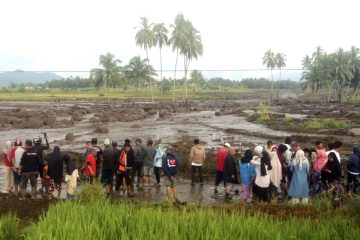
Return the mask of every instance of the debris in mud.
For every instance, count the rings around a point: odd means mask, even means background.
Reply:
[[[97,127],[94,131],[94,133],[109,133],[109,129],[106,127],[101,126]]]
[[[76,138],[75,137],[73,133],[67,133],[65,137],[65,140],[68,141],[72,141]]]

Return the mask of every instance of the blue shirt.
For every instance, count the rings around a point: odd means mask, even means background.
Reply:
[[[249,185],[251,182],[251,177],[255,177],[256,176],[255,167],[252,163],[244,163],[244,164],[239,161],[240,169],[240,180],[242,184]]]

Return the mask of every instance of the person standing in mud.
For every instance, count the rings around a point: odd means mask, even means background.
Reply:
[[[262,146],[257,146],[254,150],[254,156],[252,160],[251,159],[251,163],[255,165],[256,176],[255,181],[253,188],[253,192],[254,194],[260,201],[269,202],[269,198],[270,176],[270,172],[272,169],[271,163],[270,161],[270,157],[267,151],[264,150]]]
[[[22,143],[21,139],[17,138],[14,144],[14,147],[11,154],[11,159],[13,168],[14,188],[14,194],[17,196],[20,190],[21,176],[19,171],[20,167],[20,162],[23,154],[25,150],[22,147]]]
[[[123,180],[125,180],[125,183],[127,187],[127,195],[128,197],[132,197],[134,196],[132,191],[131,182],[131,171],[133,164],[133,159],[134,158],[129,155],[131,149],[131,145],[129,143],[125,143],[121,151],[119,159],[116,162],[115,166],[117,171],[116,172],[117,176],[116,178],[116,182],[115,191],[119,192],[121,186],[123,185]],[[125,189],[123,189],[123,190],[125,194]]]
[[[25,145],[25,151],[20,161],[21,186],[21,196],[20,200],[25,200],[26,190],[27,184],[30,179],[31,188],[32,192],[32,198],[35,199],[36,197],[37,190],[36,188],[38,171],[40,166],[42,166],[38,152],[33,148],[31,140],[26,140]]]
[[[98,179],[100,175],[100,165],[102,161],[103,153],[102,149],[97,145],[98,141],[97,138],[93,138],[91,139],[92,149],[95,149],[96,153],[96,172],[95,176],[97,180]]]
[[[326,152],[323,150],[316,150],[317,154],[316,158],[313,162],[312,170],[313,169],[311,176],[311,183],[312,181],[311,192],[312,194],[316,194],[320,192],[321,190],[321,171],[327,162],[328,158],[327,160]]]
[[[142,140],[139,138],[135,140],[134,155],[134,164],[131,177],[132,184],[136,183],[135,182],[135,176],[137,176],[137,182],[136,186],[139,187],[142,181],[142,172],[143,164],[145,157],[145,148],[142,144]]]
[[[228,149],[232,146],[228,143],[225,143],[223,148],[219,150],[218,149],[217,158],[217,164],[216,175],[214,193],[217,194],[218,192],[217,187],[218,187],[220,183],[223,179],[223,174],[224,162],[226,157],[228,153]]]
[[[2,151],[3,155],[3,170],[4,176],[5,188],[3,193],[8,193],[12,192],[13,188],[12,174],[12,167],[13,167],[11,159],[12,143],[11,141],[6,141],[6,142]]]
[[[48,174],[50,178],[50,183],[49,183],[47,195],[48,199],[51,199],[53,196],[53,192],[57,189],[57,193],[56,198],[59,200],[62,187],[61,186],[63,178],[63,157],[58,146],[55,146],[53,151],[48,161]]]
[[[35,150],[38,154],[40,161],[40,163],[38,171],[41,179],[43,178],[44,159],[44,151],[49,149],[49,144],[48,140],[47,133],[44,133],[43,135],[45,140],[45,144],[46,145],[42,144],[42,138],[38,136],[33,139],[34,148]],[[40,192],[44,192],[44,187],[42,182],[40,191],[39,189]]]
[[[86,181],[91,184],[93,183],[93,180],[96,175],[96,162],[97,150],[93,148],[91,148],[87,156],[86,155],[85,165],[81,168],[84,169],[84,174],[86,178]]]
[[[294,204],[300,203],[307,204],[308,202],[308,197],[309,193],[308,188],[309,188],[307,175],[308,175],[309,168],[309,164],[308,160],[305,156],[304,151],[300,150],[296,152],[296,154],[295,158],[290,164],[290,169],[293,173],[288,193],[291,198],[291,203]]]
[[[233,188],[233,184],[237,182],[237,170],[235,160],[235,152],[234,148],[229,148],[228,151],[228,153],[224,161],[223,176],[225,188],[225,199],[231,200],[231,192]]]
[[[357,193],[357,188],[359,184],[357,177],[360,176],[360,148],[357,146],[356,145],[353,149],[353,154],[351,155],[347,164],[347,189],[349,197],[352,197],[352,193]]]
[[[151,179],[153,172],[154,159],[156,154],[156,150],[153,145],[153,141],[154,140],[150,139],[147,141],[147,145],[145,148],[145,156],[143,168],[143,179],[141,188],[142,190],[147,183],[148,189],[151,189]]]
[[[63,158],[66,165],[66,174],[67,174],[65,178],[66,186],[67,199],[69,200],[73,200],[75,198],[77,185],[77,181],[79,177],[79,175],[76,162],[68,155],[66,153]]]
[[[112,180],[113,176],[114,156],[114,152],[110,145],[111,145],[111,142],[109,138],[106,138],[104,141],[103,159],[102,164],[102,168],[101,181],[104,185],[108,194],[110,192],[113,190],[111,189],[113,178]]]
[[[199,179],[201,187],[203,184],[203,179],[202,168],[206,158],[205,147],[201,145],[199,139],[194,139],[194,146],[191,148],[190,153],[189,159],[191,167],[191,185],[194,186],[195,186],[195,176],[197,170],[199,173]]]
[[[241,185],[243,192],[243,200],[249,203],[251,202],[251,184],[252,180],[256,175],[255,170],[255,166],[249,162],[252,160],[253,156],[251,149],[247,149],[246,151],[245,149],[244,157],[239,161],[240,175],[240,179]]]
[[[173,149],[170,145],[167,149],[165,156],[163,157],[162,166],[164,170],[164,180],[166,187],[168,200],[171,201],[180,202],[177,198],[176,185],[176,175],[177,175],[180,164],[179,160],[176,156],[173,151]]]
[[[162,159],[164,155],[164,153],[162,149],[161,139],[157,139],[155,143],[156,154],[154,158],[154,171],[156,180],[155,187],[159,187],[160,185],[161,174],[160,173],[162,165]]]

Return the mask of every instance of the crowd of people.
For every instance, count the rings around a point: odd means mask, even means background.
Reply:
[[[92,184],[94,180],[101,181],[108,194],[114,192],[121,192],[129,197],[133,197],[135,187],[139,191],[161,186],[161,175],[166,188],[168,198],[173,201],[177,201],[176,188],[176,177],[178,173],[180,160],[175,154],[173,147],[169,146],[165,149],[162,144],[160,138],[154,141],[150,138],[144,145],[141,138],[136,139],[134,146],[128,138],[119,147],[117,141],[111,141],[108,137],[104,140],[102,149],[98,144],[98,140],[94,138],[87,142],[84,154],[84,162],[83,166],[77,166],[77,161],[73,159],[67,154],[62,153],[59,146],[55,146],[50,154],[45,155],[44,151],[49,149],[49,141],[44,133],[45,145],[40,137],[36,137],[32,140],[26,140],[24,146],[18,137],[14,142],[8,140],[3,147],[4,164],[3,168],[4,180],[4,192],[19,195],[19,200],[25,200],[27,185],[30,180],[31,192],[31,197],[35,199],[39,191],[48,199],[54,198],[54,192],[57,192],[55,198],[59,198],[62,190],[62,182],[66,181],[66,193],[68,199],[74,199],[76,194],[77,182],[82,174],[87,183]],[[342,144],[339,140],[329,144],[327,150],[321,141],[316,142],[313,148],[302,148],[288,136],[283,143],[275,145],[270,139],[265,146],[257,146],[252,149],[247,149],[243,152],[227,143],[217,151],[217,156],[214,195],[219,193],[219,185],[223,182],[225,190],[225,199],[231,199],[234,191],[234,183],[241,183],[242,201],[251,202],[253,198],[266,202],[284,200],[294,203],[308,203],[309,195],[316,195],[329,189],[335,189],[335,193],[341,191],[342,185],[341,152]],[[199,139],[194,139],[194,144],[191,148],[188,159],[182,159],[189,162],[191,175],[191,186],[195,186],[198,174],[199,184],[203,186],[203,166],[206,161],[206,148],[201,144]],[[360,147],[354,147],[353,153],[347,161],[346,173],[347,177],[346,187],[349,196],[354,195],[359,184],[357,178],[360,174]],[[37,178],[41,178],[41,188],[37,189]],[[64,176],[64,162],[66,167]]]

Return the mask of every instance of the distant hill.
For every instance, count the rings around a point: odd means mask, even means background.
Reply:
[[[54,73],[48,72],[26,72],[21,70],[17,70],[13,72],[0,72],[0,86],[3,87],[9,86],[12,83],[20,84],[23,83],[31,83],[38,84],[45,83],[46,81],[62,79],[62,77]]]

